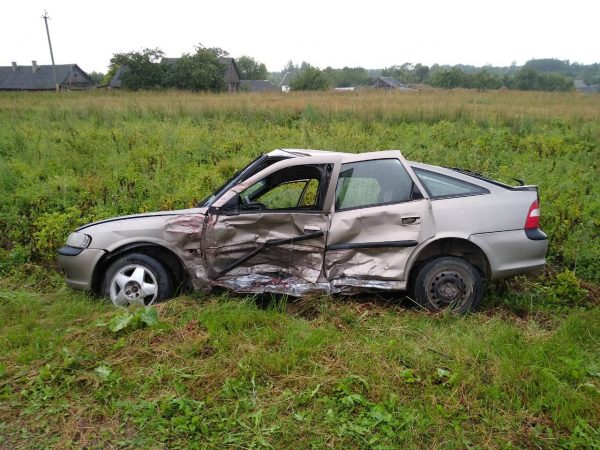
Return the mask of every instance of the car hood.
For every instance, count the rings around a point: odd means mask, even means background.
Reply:
[[[191,208],[189,209],[167,211],[160,211],[114,217],[90,223],[77,228],[76,231],[82,231],[95,226],[114,222],[136,220],[147,218],[177,216],[187,214],[205,214],[207,208]]]
[[[92,223],[78,229],[78,230],[92,237],[89,248],[99,249],[110,252],[127,245],[134,244],[141,242],[160,245],[168,248],[175,252],[184,249],[187,239],[196,242],[206,215],[207,208],[194,208],[182,210],[156,212],[117,217]]]

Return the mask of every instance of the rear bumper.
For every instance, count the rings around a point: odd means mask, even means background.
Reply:
[[[92,290],[92,279],[95,267],[105,251],[97,249],[83,249],[80,253],[66,251],[63,247],[59,253],[58,258],[58,266],[63,269],[66,275],[66,284],[75,289],[88,291]]]
[[[537,239],[530,238],[523,229],[507,231],[471,235],[469,239],[483,250],[487,256],[491,271],[491,279],[496,279],[508,277],[519,274],[537,271],[543,269],[546,263],[546,255],[548,248],[548,239],[541,231]]]

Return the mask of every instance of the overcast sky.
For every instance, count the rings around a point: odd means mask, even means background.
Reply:
[[[557,58],[586,63],[600,62],[600,1],[504,0],[499,2],[458,0],[402,1],[347,1],[307,0],[285,1],[236,0],[218,1],[160,1],[148,0],[141,2],[104,0],[92,2],[22,0],[4,3],[0,11],[0,65],[10,65],[12,60],[24,65],[36,59],[39,64],[49,64],[50,60],[42,14],[46,8],[51,18],[49,24],[56,63],[78,63],[83,70],[106,72],[112,53],[159,47],[171,58],[194,50],[195,44],[226,49],[232,56],[249,55],[266,64],[270,71],[280,70],[290,58],[297,64],[304,60],[318,67],[362,66],[368,68],[381,68],[406,62],[432,64],[510,65],[514,60],[519,65],[532,58]]]

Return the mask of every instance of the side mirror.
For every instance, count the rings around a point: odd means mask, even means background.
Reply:
[[[225,215],[237,215],[239,214],[240,204],[240,198],[239,194],[236,193],[233,197],[226,202],[221,208],[222,213]]]

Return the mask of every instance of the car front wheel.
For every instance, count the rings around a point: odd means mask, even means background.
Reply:
[[[414,296],[418,304],[431,311],[449,310],[456,313],[463,314],[476,310],[482,300],[484,291],[484,281],[475,267],[463,259],[456,257],[441,257],[430,261],[423,266],[417,275],[414,286]]]
[[[104,275],[102,286],[102,294],[110,298],[115,306],[127,306],[131,305],[148,306],[172,296],[172,283],[169,275],[161,263],[154,258],[140,253],[132,253],[119,258],[110,265]]]

